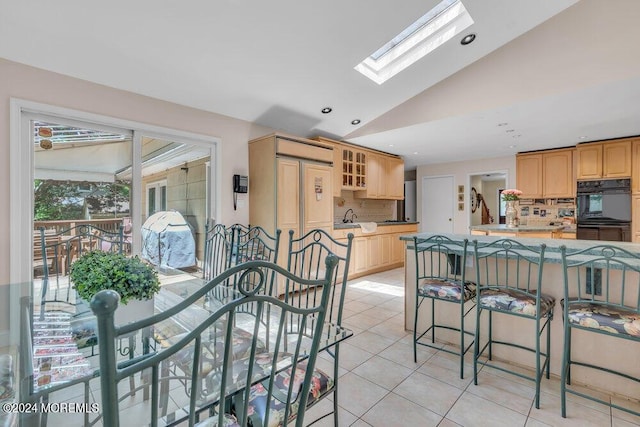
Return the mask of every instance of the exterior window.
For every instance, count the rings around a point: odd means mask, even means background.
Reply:
[[[162,181],[155,182],[147,185],[147,218],[157,212],[167,210],[167,186],[166,179]]]

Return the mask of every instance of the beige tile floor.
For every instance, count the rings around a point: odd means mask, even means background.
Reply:
[[[413,363],[412,336],[404,328],[404,280],[401,268],[350,281],[347,290],[343,323],[354,331],[354,335],[342,344],[340,355],[339,417],[341,426],[372,426],[376,427],[411,426],[524,426],[528,427],[549,426],[611,426],[618,427],[640,425],[640,418],[575,396],[568,396],[568,419],[560,417],[559,381],[556,377],[542,382],[541,409],[533,408],[534,391],[533,383],[490,368],[480,371],[478,387],[472,384],[471,358],[468,354],[465,380],[459,379],[456,357],[441,351],[419,347],[418,363]],[[143,401],[141,392],[134,397],[126,399],[121,405],[123,412],[121,424],[127,426],[147,425],[148,402]],[[50,415],[48,425],[69,427],[82,424],[81,414]],[[52,397],[58,401],[82,401],[82,387],[70,388]],[[308,422],[332,407],[331,399],[325,399],[309,411]],[[171,408],[182,406],[181,389],[172,391]],[[100,402],[99,382],[92,382],[90,400]],[[319,366],[329,372],[330,366],[328,360],[319,359]],[[314,425],[331,426],[333,417],[328,417]],[[125,390],[129,384],[121,383]]]

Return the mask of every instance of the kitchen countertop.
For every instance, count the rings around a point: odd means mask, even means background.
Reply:
[[[499,231],[526,232],[553,232],[563,230],[566,228],[562,225],[531,225],[512,227],[508,227],[504,224],[487,224],[485,225],[481,225],[471,226],[469,230],[490,231]]]
[[[413,224],[418,224],[418,221],[394,221],[392,222],[375,222],[379,226],[402,225]],[[360,228],[358,221],[353,223],[334,223],[333,228],[335,229],[339,229]]]

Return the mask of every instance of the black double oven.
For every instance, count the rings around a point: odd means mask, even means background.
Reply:
[[[580,181],[577,184],[577,239],[631,242],[631,192],[630,179],[612,179],[608,180]]]

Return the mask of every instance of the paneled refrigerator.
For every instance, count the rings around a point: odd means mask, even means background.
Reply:
[[[333,147],[325,143],[275,134],[249,141],[249,224],[253,226],[261,226],[271,234],[280,229],[282,233],[278,255],[279,264],[286,267],[287,253],[289,241],[289,230],[293,230],[296,238],[313,229],[322,229],[331,234],[333,223]]]

